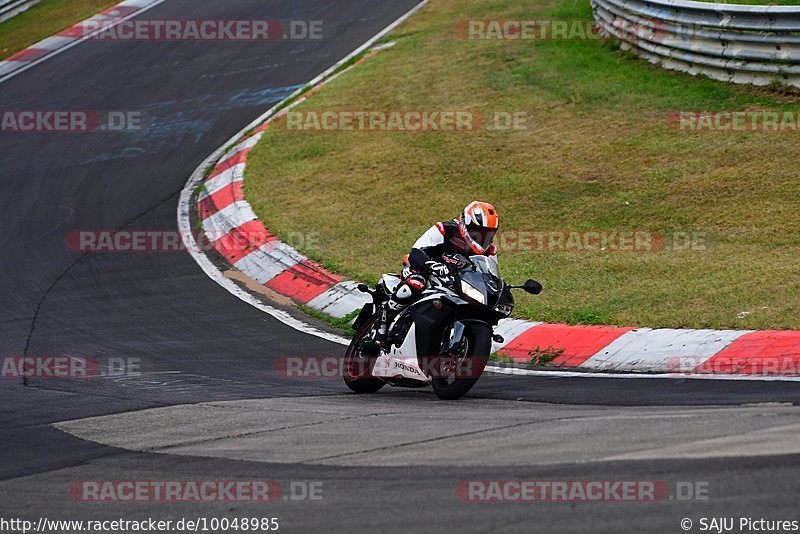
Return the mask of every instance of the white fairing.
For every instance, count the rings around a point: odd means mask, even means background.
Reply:
[[[436,246],[444,243],[444,235],[437,225],[434,225],[421,236],[416,242],[413,247],[419,249]]]
[[[402,281],[399,277],[389,274],[384,274],[382,277],[382,281],[387,290],[391,293],[395,291]]]
[[[392,346],[388,354],[383,353],[376,360],[373,370],[373,376],[384,378],[401,378],[415,380],[425,383],[429,383],[430,379],[425,376],[418,364],[416,350],[416,325],[413,323],[407,335],[404,340],[403,344],[399,347]]]

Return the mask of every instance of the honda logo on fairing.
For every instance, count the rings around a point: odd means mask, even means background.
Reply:
[[[419,371],[412,367],[399,362],[394,362],[395,367],[408,372],[411,372],[418,375],[421,374]]]

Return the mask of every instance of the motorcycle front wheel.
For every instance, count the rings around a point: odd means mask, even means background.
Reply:
[[[433,390],[440,399],[447,400],[456,400],[463,396],[475,385],[482,374],[487,363],[491,351],[492,333],[491,329],[488,325],[481,323],[468,323],[464,333],[462,344],[458,355],[450,361],[447,367],[440,366],[439,371],[432,381]]]

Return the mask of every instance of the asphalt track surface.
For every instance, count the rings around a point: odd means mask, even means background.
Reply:
[[[141,359],[142,376],[112,379],[0,381],[0,518],[84,519],[214,517],[279,517],[284,532],[366,531],[681,532],[680,519],[718,516],[798,520],[797,495],[800,488],[799,389],[797,383],[654,379],[611,379],[485,376],[468,397],[456,403],[438,402],[429,391],[386,389],[372,397],[351,396],[339,381],[285,379],[272,371],[272,362],[285,355],[341,355],[342,347],[297,332],[235,298],[206,277],[187,253],[79,254],[66,247],[65,236],[73,230],[174,229],[178,194],[195,167],[233,134],[295,88],[329,67],[412,7],[416,2],[200,0],[169,0],[142,16],[157,19],[322,19],[337,30],[323,41],[258,43],[86,42],[0,85],[2,109],[144,110],[157,120],[144,132],[76,134],[0,134],[0,303],[0,355],[84,355]],[[323,482],[323,500],[311,502],[239,503],[80,503],[70,498],[66,488],[76,480],[207,480],[236,478]],[[455,497],[457,482],[471,479],[663,480],[673,489],[678,481],[707,484],[709,500],[642,503],[469,503]]]

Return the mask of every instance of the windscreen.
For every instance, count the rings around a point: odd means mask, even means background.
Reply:
[[[495,256],[487,256],[477,255],[470,257],[478,270],[483,273],[492,275],[498,278],[500,277],[498,264]]]

